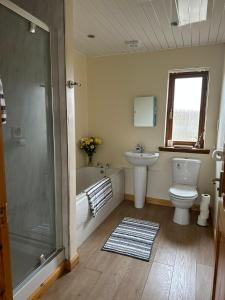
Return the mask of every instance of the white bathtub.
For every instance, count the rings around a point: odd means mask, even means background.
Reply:
[[[124,170],[122,169],[111,168],[107,169],[96,167],[85,167],[77,169],[77,177],[76,187],[77,191],[76,202],[76,225],[77,231],[76,236],[78,248],[87,238],[107,217],[124,199]],[[103,208],[97,215],[94,219],[90,212],[87,195],[83,191],[88,187],[98,181],[106,175],[111,178],[113,191],[113,197]]]

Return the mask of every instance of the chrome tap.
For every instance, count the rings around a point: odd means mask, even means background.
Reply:
[[[103,163],[98,161],[97,163],[97,167],[102,168],[104,168],[104,164]]]
[[[143,153],[144,151],[144,146],[141,144],[137,144],[135,149],[137,153]]]

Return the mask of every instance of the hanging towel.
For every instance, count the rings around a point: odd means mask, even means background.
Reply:
[[[6,110],[6,105],[4,97],[3,86],[1,78],[0,80],[0,99],[1,115],[1,120],[2,124],[6,124],[7,117]]]
[[[87,189],[85,191],[86,195],[87,195],[91,212],[94,218],[97,214],[112,197],[112,186],[111,179],[107,177],[104,177],[104,178],[91,186]]]

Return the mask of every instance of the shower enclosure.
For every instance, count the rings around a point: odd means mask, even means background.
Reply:
[[[0,76],[3,86],[6,103],[7,123],[3,125],[5,166],[8,209],[8,215],[13,287],[17,287],[33,272],[45,264],[47,260],[53,256],[61,246],[61,241],[56,232],[56,222],[57,208],[60,204],[57,199],[55,191],[54,137],[53,122],[53,112],[51,85],[50,42],[50,34],[47,27],[38,25],[16,13],[0,3]],[[57,219],[58,227],[61,220]]]

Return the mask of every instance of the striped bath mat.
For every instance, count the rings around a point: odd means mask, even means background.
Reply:
[[[102,249],[103,250],[120,254],[133,257],[141,260],[148,261],[150,260],[150,257],[153,243],[160,226],[159,224],[144,220],[125,217],[112,233],[106,242]]]

